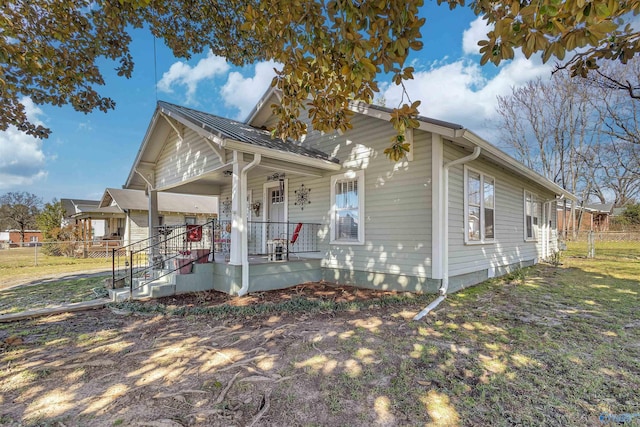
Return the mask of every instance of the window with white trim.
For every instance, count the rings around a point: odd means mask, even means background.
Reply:
[[[536,195],[526,190],[524,192],[524,238],[528,241],[533,241],[537,239],[540,221],[541,204],[537,199]]]
[[[465,222],[466,226],[465,243],[493,243],[495,236],[495,179],[489,176],[465,166],[464,172],[465,210]]]
[[[356,171],[333,176],[331,180],[331,199],[332,203],[331,214],[331,243],[360,244],[364,244],[364,171]]]

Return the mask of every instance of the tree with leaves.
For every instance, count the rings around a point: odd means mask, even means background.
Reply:
[[[640,203],[636,203],[627,205],[622,214],[623,218],[630,224],[636,225],[640,225]]]
[[[40,231],[42,232],[45,239],[51,239],[56,230],[62,228],[62,221],[65,216],[65,210],[60,200],[53,199],[51,203],[46,203],[41,211],[36,218],[36,222]]]
[[[17,228],[20,232],[20,242],[24,244],[24,239],[25,231],[36,227],[36,218],[39,212],[40,207],[42,203],[41,199],[32,193],[24,192],[8,192],[0,197],[0,216],[10,224],[12,228]]]
[[[36,104],[71,105],[80,112],[114,109],[114,101],[98,93],[97,88],[105,83],[97,63],[103,58],[116,62],[118,75],[130,78],[134,63],[129,47],[131,42],[130,29],[147,26],[154,35],[163,39],[177,57],[188,57],[207,50],[237,65],[272,59],[281,65],[272,83],[282,92],[282,102],[272,107],[279,120],[273,132],[276,137],[297,139],[308,130],[300,114],[306,110],[315,129],[324,131],[351,128],[349,100],[359,100],[371,103],[378,90],[378,75],[390,75],[394,83],[401,85],[413,76],[413,68],[405,64],[409,54],[422,48],[421,29],[426,19],[419,15],[423,0],[370,1],[366,0],[192,0],[187,2],[175,0],[17,0],[0,5],[0,88],[3,98],[3,108],[0,112],[0,131],[12,125],[36,137],[47,137],[51,130],[30,122],[22,104],[22,97],[30,97]],[[640,51],[637,32],[620,21],[630,13],[640,11],[640,0],[476,0],[470,4],[476,14],[484,17],[493,28],[479,47],[483,61],[496,63],[512,58],[517,47],[528,57],[539,52],[545,61],[554,56],[560,59],[575,49],[581,49],[568,63],[574,75],[585,75],[603,59],[625,62]],[[416,127],[419,103],[408,101],[393,111],[391,121],[398,132],[385,152],[392,160],[402,157],[409,147],[404,138],[405,130]],[[465,5],[465,0],[437,0],[453,7]]]

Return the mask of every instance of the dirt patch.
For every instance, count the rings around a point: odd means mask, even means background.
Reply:
[[[637,413],[637,401],[640,328],[635,327],[640,286],[636,281],[570,269],[551,270],[542,266],[511,282],[492,282],[453,294],[434,312],[418,323],[410,320],[431,298],[352,288],[324,283],[307,284],[281,291],[258,293],[240,299],[210,291],[143,302],[135,312],[126,306],[0,325],[0,425],[15,426],[262,426],[549,425],[599,425],[600,414]],[[246,316],[243,309],[284,305],[303,309]],[[198,315],[197,307],[228,311],[227,315]],[[158,307],[183,315],[159,314]]]
[[[358,288],[326,282],[310,282],[286,289],[252,293],[242,297],[234,296],[215,291],[205,291],[160,298],[143,302],[144,305],[163,305],[169,308],[180,307],[211,307],[223,304],[238,307],[265,304],[276,304],[297,299],[305,299],[311,301],[330,301],[340,303],[360,301],[375,301],[383,298],[414,295],[409,293]]]
[[[338,425],[337,420],[347,421],[351,411],[376,402],[364,393],[367,388],[388,385],[391,378],[374,375],[383,358],[361,348],[383,344],[385,336],[396,334],[409,314],[373,308],[367,315],[359,311],[316,316],[300,315],[268,316],[213,322],[205,316],[181,317],[133,313],[117,309],[56,316],[32,322],[27,333],[4,341],[6,371],[2,378],[2,426],[56,421],[65,425],[216,426],[245,425]],[[237,299],[213,292],[165,298],[143,304],[165,304],[173,306],[214,305],[224,302],[235,305],[275,303],[291,298],[291,292],[277,291]],[[319,284],[297,286],[292,292],[310,298],[324,298],[338,301],[373,300],[390,293]],[[358,384],[350,397],[335,394],[331,386],[333,381],[351,382],[355,378]],[[378,416],[363,413],[360,420],[349,425],[366,425]]]

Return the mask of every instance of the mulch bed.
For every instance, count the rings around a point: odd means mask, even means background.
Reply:
[[[297,298],[302,298],[310,300],[321,300],[339,302],[348,302],[374,300],[384,297],[405,294],[404,292],[386,291],[358,288],[351,286],[337,284],[323,281],[324,282],[309,282],[284,289],[250,293],[242,297],[234,296],[213,290],[170,296],[147,301],[146,303],[170,306],[194,306],[205,307],[226,304],[234,306],[245,306],[268,303],[276,304]]]

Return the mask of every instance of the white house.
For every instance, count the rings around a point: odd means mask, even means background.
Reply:
[[[65,212],[61,225],[63,227],[72,224],[77,225],[81,225],[87,234],[86,239],[88,240],[101,238],[105,236],[105,221],[101,218],[94,218],[90,215],[98,208],[100,202],[93,200],[73,199],[61,198],[60,201]]]
[[[75,218],[82,219],[89,216],[93,219],[100,218],[106,222],[106,238],[121,240],[124,246],[149,237],[149,200],[144,191],[139,190],[107,188],[97,206],[83,214],[77,214]],[[189,224],[202,224],[218,216],[218,197],[197,195],[179,194],[166,192],[159,195],[157,201],[156,212],[154,220],[156,224],[169,226]]]
[[[148,191],[151,212],[160,209],[154,201],[167,191],[194,194],[219,195],[221,202],[220,219],[231,222],[231,249],[228,263],[218,263],[201,278],[202,286],[236,294],[290,286],[308,280],[325,280],[374,288],[426,292],[451,292],[546,258],[557,250],[556,201],[563,198],[575,200],[573,195],[523,165],[464,127],[420,116],[420,126],[408,135],[412,152],[402,161],[392,162],[382,153],[395,133],[389,121],[390,109],[359,103],[351,103],[353,129],[343,133],[310,132],[302,141],[282,141],[272,138],[269,131],[275,120],[269,105],[279,102],[276,91],[270,89],[255,107],[245,124],[165,102],[159,102],[124,188]],[[273,245],[286,240],[289,252],[298,252],[287,261],[273,256]],[[296,249],[291,231],[299,222],[307,247],[303,252]]]

